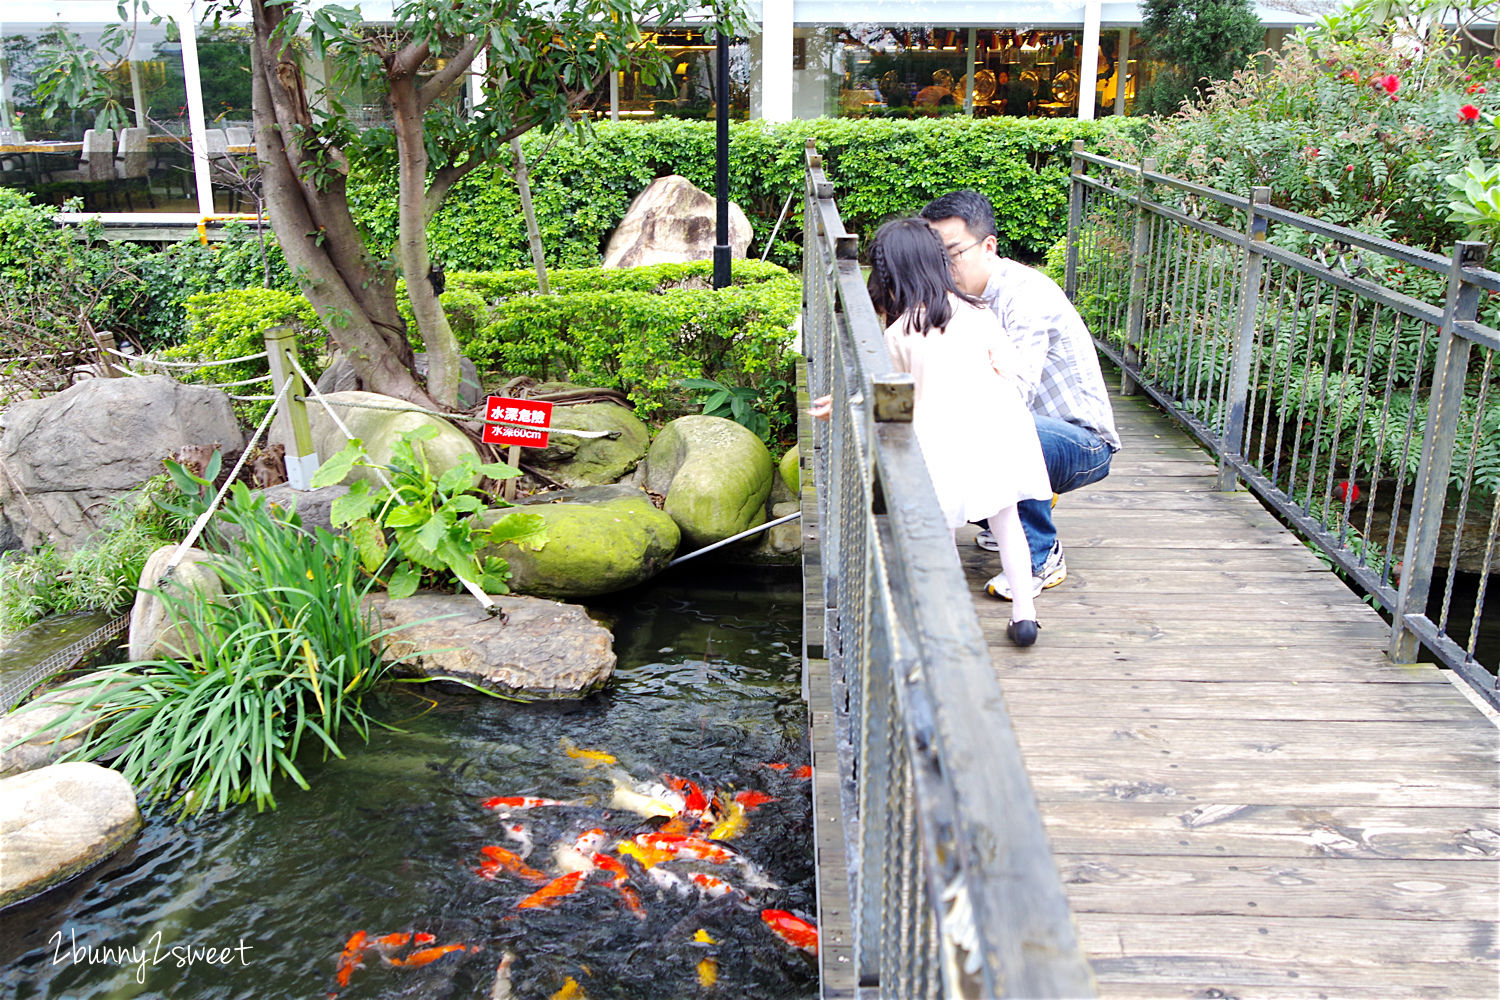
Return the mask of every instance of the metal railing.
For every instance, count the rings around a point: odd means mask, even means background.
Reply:
[[[1500,507],[1500,410],[1490,399],[1496,390],[1500,312],[1488,303],[1500,289],[1500,274],[1484,269],[1485,244],[1460,242],[1448,258],[1274,207],[1267,187],[1241,197],[1161,174],[1151,159],[1137,166],[1086,153],[1074,143],[1065,287],[1105,352],[1123,367],[1128,392],[1138,386],[1183,422],[1220,461],[1220,488],[1228,490],[1240,479],[1393,616],[1388,654],[1399,663],[1416,659],[1419,644],[1499,707],[1495,639],[1482,634],[1486,586],[1494,563]]]
[[[955,550],[912,430],[912,381],[894,371],[857,262],[857,238],[844,231],[821,160],[809,141],[806,157],[804,265],[804,345],[812,396],[833,395],[833,418],[815,423],[814,452],[826,606],[825,641],[840,749],[841,770],[855,964],[860,985],[886,997],[1078,997],[1095,995],[1092,974],[1079,949],[1070,912]]]

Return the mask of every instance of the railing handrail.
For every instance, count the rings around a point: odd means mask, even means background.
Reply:
[[[1475,601],[1469,649],[1459,646],[1443,628],[1454,586],[1452,565],[1437,625],[1426,616],[1452,468],[1472,346],[1500,352],[1500,332],[1477,320],[1478,303],[1484,293],[1500,291],[1500,273],[1484,267],[1485,244],[1459,242],[1449,258],[1270,205],[1268,188],[1259,188],[1247,199],[1161,174],[1150,160],[1138,167],[1089,153],[1076,142],[1071,173],[1067,293],[1077,298],[1079,245],[1085,191],[1116,198],[1114,212],[1134,214],[1136,235],[1130,250],[1138,259],[1145,257],[1153,218],[1220,241],[1220,248],[1240,255],[1232,272],[1238,284],[1227,296],[1237,314],[1193,313],[1202,329],[1236,327],[1225,376],[1214,375],[1219,399],[1194,398],[1196,409],[1183,403],[1176,370],[1172,387],[1155,386],[1140,365],[1144,282],[1135,276],[1130,280],[1123,352],[1099,339],[1099,348],[1121,365],[1128,386],[1138,385],[1189,428],[1221,462],[1220,488],[1230,489],[1240,479],[1393,614],[1388,656],[1399,662],[1412,662],[1421,644],[1499,708],[1500,681],[1475,660],[1473,648],[1483,605],[1483,583]],[[1371,324],[1387,309],[1397,325],[1408,320],[1434,332],[1431,375],[1418,468],[1412,482],[1409,512],[1403,513],[1399,488],[1389,531],[1393,543],[1398,518],[1405,527],[1404,552],[1386,552],[1384,568],[1371,568],[1363,553],[1347,548],[1348,501],[1337,537],[1328,526],[1328,513],[1310,513],[1311,484],[1300,502],[1283,489],[1247,453],[1251,433],[1245,422],[1251,368],[1276,362],[1270,352],[1261,355],[1255,343],[1262,319],[1258,299],[1265,265],[1276,265],[1297,275],[1298,299],[1304,277],[1349,295],[1357,308],[1373,305]],[[1422,301],[1364,278],[1363,252],[1447,278],[1448,290],[1443,305]],[[1149,186],[1159,183],[1224,205],[1244,215],[1242,230],[1195,217],[1148,196]],[[1309,257],[1266,241],[1269,224],[1291,227],[1335,245],[1334,260]],[[1189,311],[1199,304],[1181,295],[1170,302],[1182,347],[1207,353],[1214,348],[1205,334],[1187,338]],[[1408,411],[1417,411],[1424,347],[1420,347]],[[1485,544],[1485,568],[1497,553],[1494,523],[1500,516],[1498,505]],[[1473,454],[1466,474],[1462,475],[1461,514],[1473,484]],[[1325,456],[1329,490],[1337,460],[1338,436]],[[1124,185],[1088,173],[1090,166],[1127,176]],[[1117,230],[1111,238],[1122,241],[1120,217],[1096,223],[1100,231]],[[1477,443],[1485,391],[1481,385],[1472,434]],[[1386,575],[1399,555],[1399,589]],[[1342,357],[1342,380],[1352,375],[1347,349]],[[1264,416],[1273,410],[1268,385]],[[1204,370],[1198,361],[1193,394]],[[1333,336],[1329,331],[1326,351],[1331,359]],[[1288,474],[1295,480],[1296,452]],[[1386,405],[1392,386],[1387,375]]]
[[[929,907],[940,955],[930,956],[945,996],[1092,997],[1094,979],[1078,945],[1070,911],[952,539],[912,430],[912,380],[894,369],[859,269],[857,240],[844,230],[822,162],[809,140],[806,158],[805,293],[810,313],[827,306],[803,325],[814,393],[844,382],[848,391],[834,402],[839,412],[820,436],[825,454],[858,454],[870,488],[859,509],[846,502],[839,511],[823,508],[849,497],[820,479],[818,489],[829,608],[848,611],[848,588],[855,587],[891,622],[890,636],[871,636],[871,642],[891,655],[843,665],[847,671],[870,671],[850,684],[890,685],[901,747],[881,747],[879,732],[854,733],[861,781],[887,781],[890,754],[905,754],[914,791],[923,892],[911,905]],[[886,925],[903,920],[903,914],[882,913],[872,897],[888,859],[874,846],[882,821],[874,791],[864,787],[858,799],[872,810],[846,823],[864,850],[851,852],[855,952],[863,985],[880,985],[887,996],[901,993],[894,983],[870,982],[881,970],[908,960],[892,954]],[[841,516],[870,519],[867,533],[840,521]],[[868,539],[868,554],[854,551],[855,543],[842,535]],[[846,618],[845,629],[867,627]]]

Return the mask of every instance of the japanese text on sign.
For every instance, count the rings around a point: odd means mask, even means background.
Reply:
[[[549,402],[490,396],[487,401],[485,417],[490,421],[503,421],[506,425],[486,424],[483,433],[483,442],[492,444],[539,448],[547,447],[553,404]]]

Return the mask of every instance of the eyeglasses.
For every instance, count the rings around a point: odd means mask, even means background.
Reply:
[[[947,248],[947,255],[950,261],[957,261],[964,253],[983,242],[986,237],[982,237],[967,245],[957,248]]]

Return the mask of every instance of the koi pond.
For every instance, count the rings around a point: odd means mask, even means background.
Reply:
[[[812,916],[815,900],[806,716],[800,697],[801,594],[796,580],[735,586],[700,574],[633,592],[595,610],[611,618],[619,664],[607,690],[578,702],[526,705],[402,684],[383,706],[383,719],[401,729],[348,745],[349,759],[308,763],[311,792],[279,788],[278,809],[257,814],[251,805],[177,825],[154,809],[134,844],[96,870],[34,901],[0,913],[0,994],[23,999],[346,997],[503,998],[815,997],[816,961],[795,917],[763,916],[765,909]],[[707,802],[695,834],[690,817]]]

